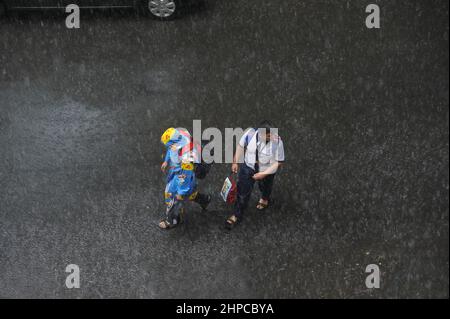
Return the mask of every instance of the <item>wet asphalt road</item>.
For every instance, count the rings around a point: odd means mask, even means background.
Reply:
[[[128,298],[313,298],[448,297],[449,280],[448,169],[448,1],[376,1],[382,7],[382,29],[369,31],[364,25],[366,1],[322,1],[210,0],[207,6],[190,10],[182,19],[164,23],[127,11],[83,13],[80,30],[66,30],[63,15],[33,13],[14,16],[0,22],[0,297],[83,298],[123,297]],[[273,207],[263,214],[256,211],[256,190],[244,223],[232,232],[223,230],[224,219],[231,210],[217,196],[229,166],[216,164],[207,180],[201,183],[200,189],[215,194],[208,213],[190,204],[186,225],[170,232],[161,232],[156,225],[163,212],[164,177],[159,170],[163,150],[158,139],[166,127],[174,126],[192,127],[192,119],[202,119],[202,127],[249,127],[265,118],[273,119],[285,141],[287,163],[276,179]],[[364,271],[367,264],[379,264],[381,271],[381,289],[367,290]],[[81,267],[81,289],[65,289],[65,266],[73,263]]]

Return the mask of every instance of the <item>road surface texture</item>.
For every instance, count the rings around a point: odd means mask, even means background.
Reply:
[[[82,12],[80,30],[66,29],[64,13],[17,13],[0,21],[0,297],[51,298],[407,298],[448,297],[449,279],[449,177],[448,112],[449,100],[448,1],[394,0],[375,1],[381,7],[381,29],[365,28],[367,1],[324,1],[209,0],[205,5],[192,8],[181,18],[165,23],[131,11]],[[255,190],[245,221],[230,233],[222,226],[232,209],[220,200],[219,191],[231,165],[216,164],[199,189],[214,194],[210,210],[203,213],[199,207],[190,204],[185,225],[166,233],[156,226],[164,211],[163,194],[166,179],[160,170],[163,148],[159,140],[163,131],[170,126],[191,128],[193,119],[202,120],[202,128],[248,127],[268,118],[278,126],[285,144],[286,164],[276,178],[273,206],[262,214],[255,209],[258,194]],[[366,289],[366,265],[377,264],[381,272],[381,289]],[[66,289],[67,264],[80,266],[81,289]]]

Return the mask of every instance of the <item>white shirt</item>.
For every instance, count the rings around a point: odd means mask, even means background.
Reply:
[[[279,136],[275,134],[271,134],[271,140],[267,143],[262,139],[258,136],[258,144],[257,141],[257,134],[260,134],[254,129],[248,129],[241,138],[238,144],[245,149],[245,164],[250,168],[254,169],[256,160],[256,149],[258,149],[259,172],[263,172],[271,166],[275,162],[283,162],[285,159],[283,142]]]

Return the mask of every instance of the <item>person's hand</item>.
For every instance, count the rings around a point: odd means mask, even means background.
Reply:
[[[233,163],[232,166],[231,171],[236,174],[237,172],[238,174],[238,170],[239,166],[237,163]]]
[[[260,172],[255,174],[251,177],[255,180],[261,180],[265,178],[266,176],[266,174]]]
[[[162,163],[161,167],[161,171],[165,173],[168,165],[168,161],[167,163],[166,161]]]

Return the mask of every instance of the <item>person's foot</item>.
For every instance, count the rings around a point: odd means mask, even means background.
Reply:
[[[212,199],[211,195],[209,194],[203,196],[206,198],[200,203],[200,205],[203,210],[207,210],[207,208],[210,203]]]
[[[206,202],[202,205],[202,209],[205,210],[206,210],[210,203],[212,199],[212,196],[209,194],[207,194],[206,197],[207,197]]]
[[[179,215],[174,219],[173,220],[171,224],[167,219],[165,219],[160,221],[159,226],[162,229],[166,230],[174,228],[184,223],[184,209],[182,209]]]
[[[269,200],[264,200],[266,199],[261,198],[258,203],[256,207],[258,210],[262,211],[266,209],[267,207],[268,209],[269,204]]]
[[[168,230],[175,227],[176,225],[171,224],[166,220],[161,220],[159,224],[160,229],[167,230]]]
[[[231,230],[232,229],[236,226],[239,221],[239,219],[234,215],[231,216],[227,219],[225,224],[226,228]]]

